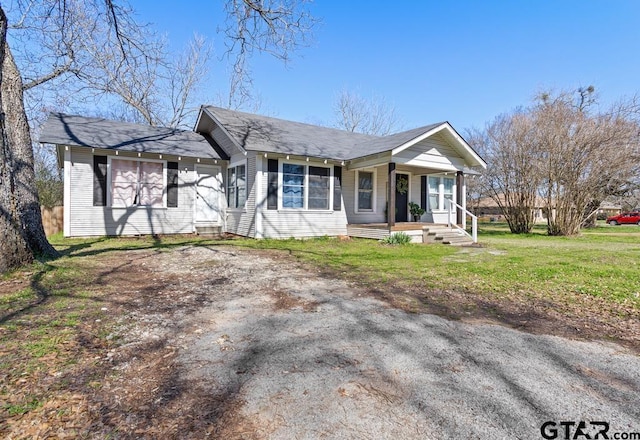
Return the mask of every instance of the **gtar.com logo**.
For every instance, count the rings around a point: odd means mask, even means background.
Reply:
[[[547,421],[540,426],[540,434],[544,439],[553,440],[557,439],[564,440],[596,440],[600,439],[625,440],[640,440],[640,432],[609,432],[610,426],[608,422],[600,421],[558,421]]]
[[[601,421],[592,421],[588,422],[582,421],[577,422],[573,421],[562,421],[558,422],[550,421],[543,423],[540,429],[541,434],[544,439],[562,439],[566,440],[589,439],[609,439],[608,433],[609,429],[609,423]]]

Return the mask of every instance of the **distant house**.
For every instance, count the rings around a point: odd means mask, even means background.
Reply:
[[[482,220],[497,221],[504,221],[504,212],[498,203],[490,197],[484,197],[471,204],[468,209]],[[537,197],[535,205],[532,210],[534,222],[538,223],[547,222],[546,207],[545,209],[546,203],[541,197]],[[504,195],[500,197],[500,199],[504,205]]]
[[[622,206],[618,204],[611,202],[606,201],[601,203],[600,207],[598,210],[597,217],[600,219],[605,219],[608,217],[618,215],[622,213]]]
[[[483,220],[500,221],[504,221],[504,214],[502,209],[495,200],[489,197],[485,197],[475,201],[468,207],[469,211]],[[601,203],[600,207],[597,212],[598,219],[604,219],[609,216],[620,214],[622,211],[622,206],[606,201]],[[533,208],[534,221],[537,223],[547,223],[547,217],[546,200],[537,196],[535,205]],[[504,201],[504,196],[499,199]]]
[[[256,238],[273,238],[354,235],[375,223],[388,235],[394,226],[411,220],[407,203],[416,202],[426,210],[420,222],[446,224],[449,219],[448,203],[458,204],[457,223],[465,222],[465,174],[487,167],[485,163],[448,122],[433,124],[389,136],[371,136],[203,105],[200,111],[194,131],[181,131],[79,116],[51,114],[42,131],[40,143],[56,144],[59,163],[64,167],[64,236],[126,235],[191,233],[214,228],[221,231]],[[388,213],[389,204],[396,209]]]

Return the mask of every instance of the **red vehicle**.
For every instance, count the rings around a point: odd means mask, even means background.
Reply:
[[[636,224],[640,225],[640,212],[629,212],[623,213],[618,215],[607,218],[606,223],[611,225],[632,224]]]

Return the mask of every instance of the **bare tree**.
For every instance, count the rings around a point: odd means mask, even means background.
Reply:
[[[225,2],[226,22],[223,31],[226,37],[227,55],[233,62],[230,75],[229,93],[226,105],[229,108],[241,108],[252,101],[252,75],[248,61],[255,52],[268,54],[288,64],[293,53],[306,46],[312,38],[314,28],[319,21],[309,11],[310,0],[229,0]]]
[[[586,222],[594,217],[602,201],[611,196],[618,196],[632,191],[637,184],[637,177],[640,170],[640,129],[636,121],[638,105],[635,99],[623,100],[602,111],[595,111],[594,87],[570,92],[545,95],[531,111],[538,130],[539,142],[545,150],[545,181],[540,191],[547,201],[548,212],[548,231],[550,235],[576,235]]]
[[[7,120],[5,109],[5,83],[11,80],[11,71],[5,72],[4,65],[13,60],[6,44],[7,26],[8,20],[2,7],[0,5],[0,67],[0,125],[0,257],[0,272],[28,262],[33,258],[33,251],[29,246],[25,232],[22,228],[16,188],[17,178],[16,168],[20,167],[22,161],[14,151],[11,122]],[[41,219],[40,228],[42,229]]]
[[[547,92],[539,95],[534,105],[499,117],[485,129],[481,142],[486,152],[488,168],[482,180],[494,201],[502,208],[512,232],[529,232],[533,224],[532,212],[536,204],[536,195],[542,199],[547,213],[547,227],[549,235],[574,235],[595,216],[602,201],[609,197],[627,194],[638,188],[638,176],[640,172],[640,129],[637,122],[638,104],[635,98],[622,100],[604,111],[595,111],[596,100],[593,86],[570,92],[553,93]]]
[[[2,52],[0,67],[1,72],[0,83],[0,118],[4,124],[0,127],[3,146],[1,151],[0,166],[2,170],[2,181],[0,185],[0,212],[3,218],[3,226],[10,228],[3,230],[0,239],[0,272],[29,261],[35,255],[54,256],[58,253],[47,241],[43,228],[33,166],[33,153],[29,127],[24,106],[23,84],[21,76],[10,48],[7,42],[7,19],[4,9],[0,6],[0,19],[3,23],[4,32],[0,35],[0,45]]]
[[[500,207],[512,233],[529,233],[534,225],[534,212],[538,190],[542,182],[541,163],[540,164],[541,153],[535,137],[536,127],[529,115],[524,111],[517,111],[497,117],[486,129],[481,143],[488,165],[481,182],[484,188],[484,192]]]
[[[382,136],[390,134],[401,129],[401,123],[394,106],[390,104],[383,98],[375,96],[369,99],[364,98],[357,94],[343,89],[339,94],[334,105],[334,112],[336,117],[334,126],[341,129],[353,132]]]

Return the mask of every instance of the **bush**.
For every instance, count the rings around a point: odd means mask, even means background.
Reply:
[[[382,240],[382,243],[392,245],[403,245],[407,244],[411,242],[411,236],[403,232],[396,232],[398,233],[393,233],[389,236]]]

